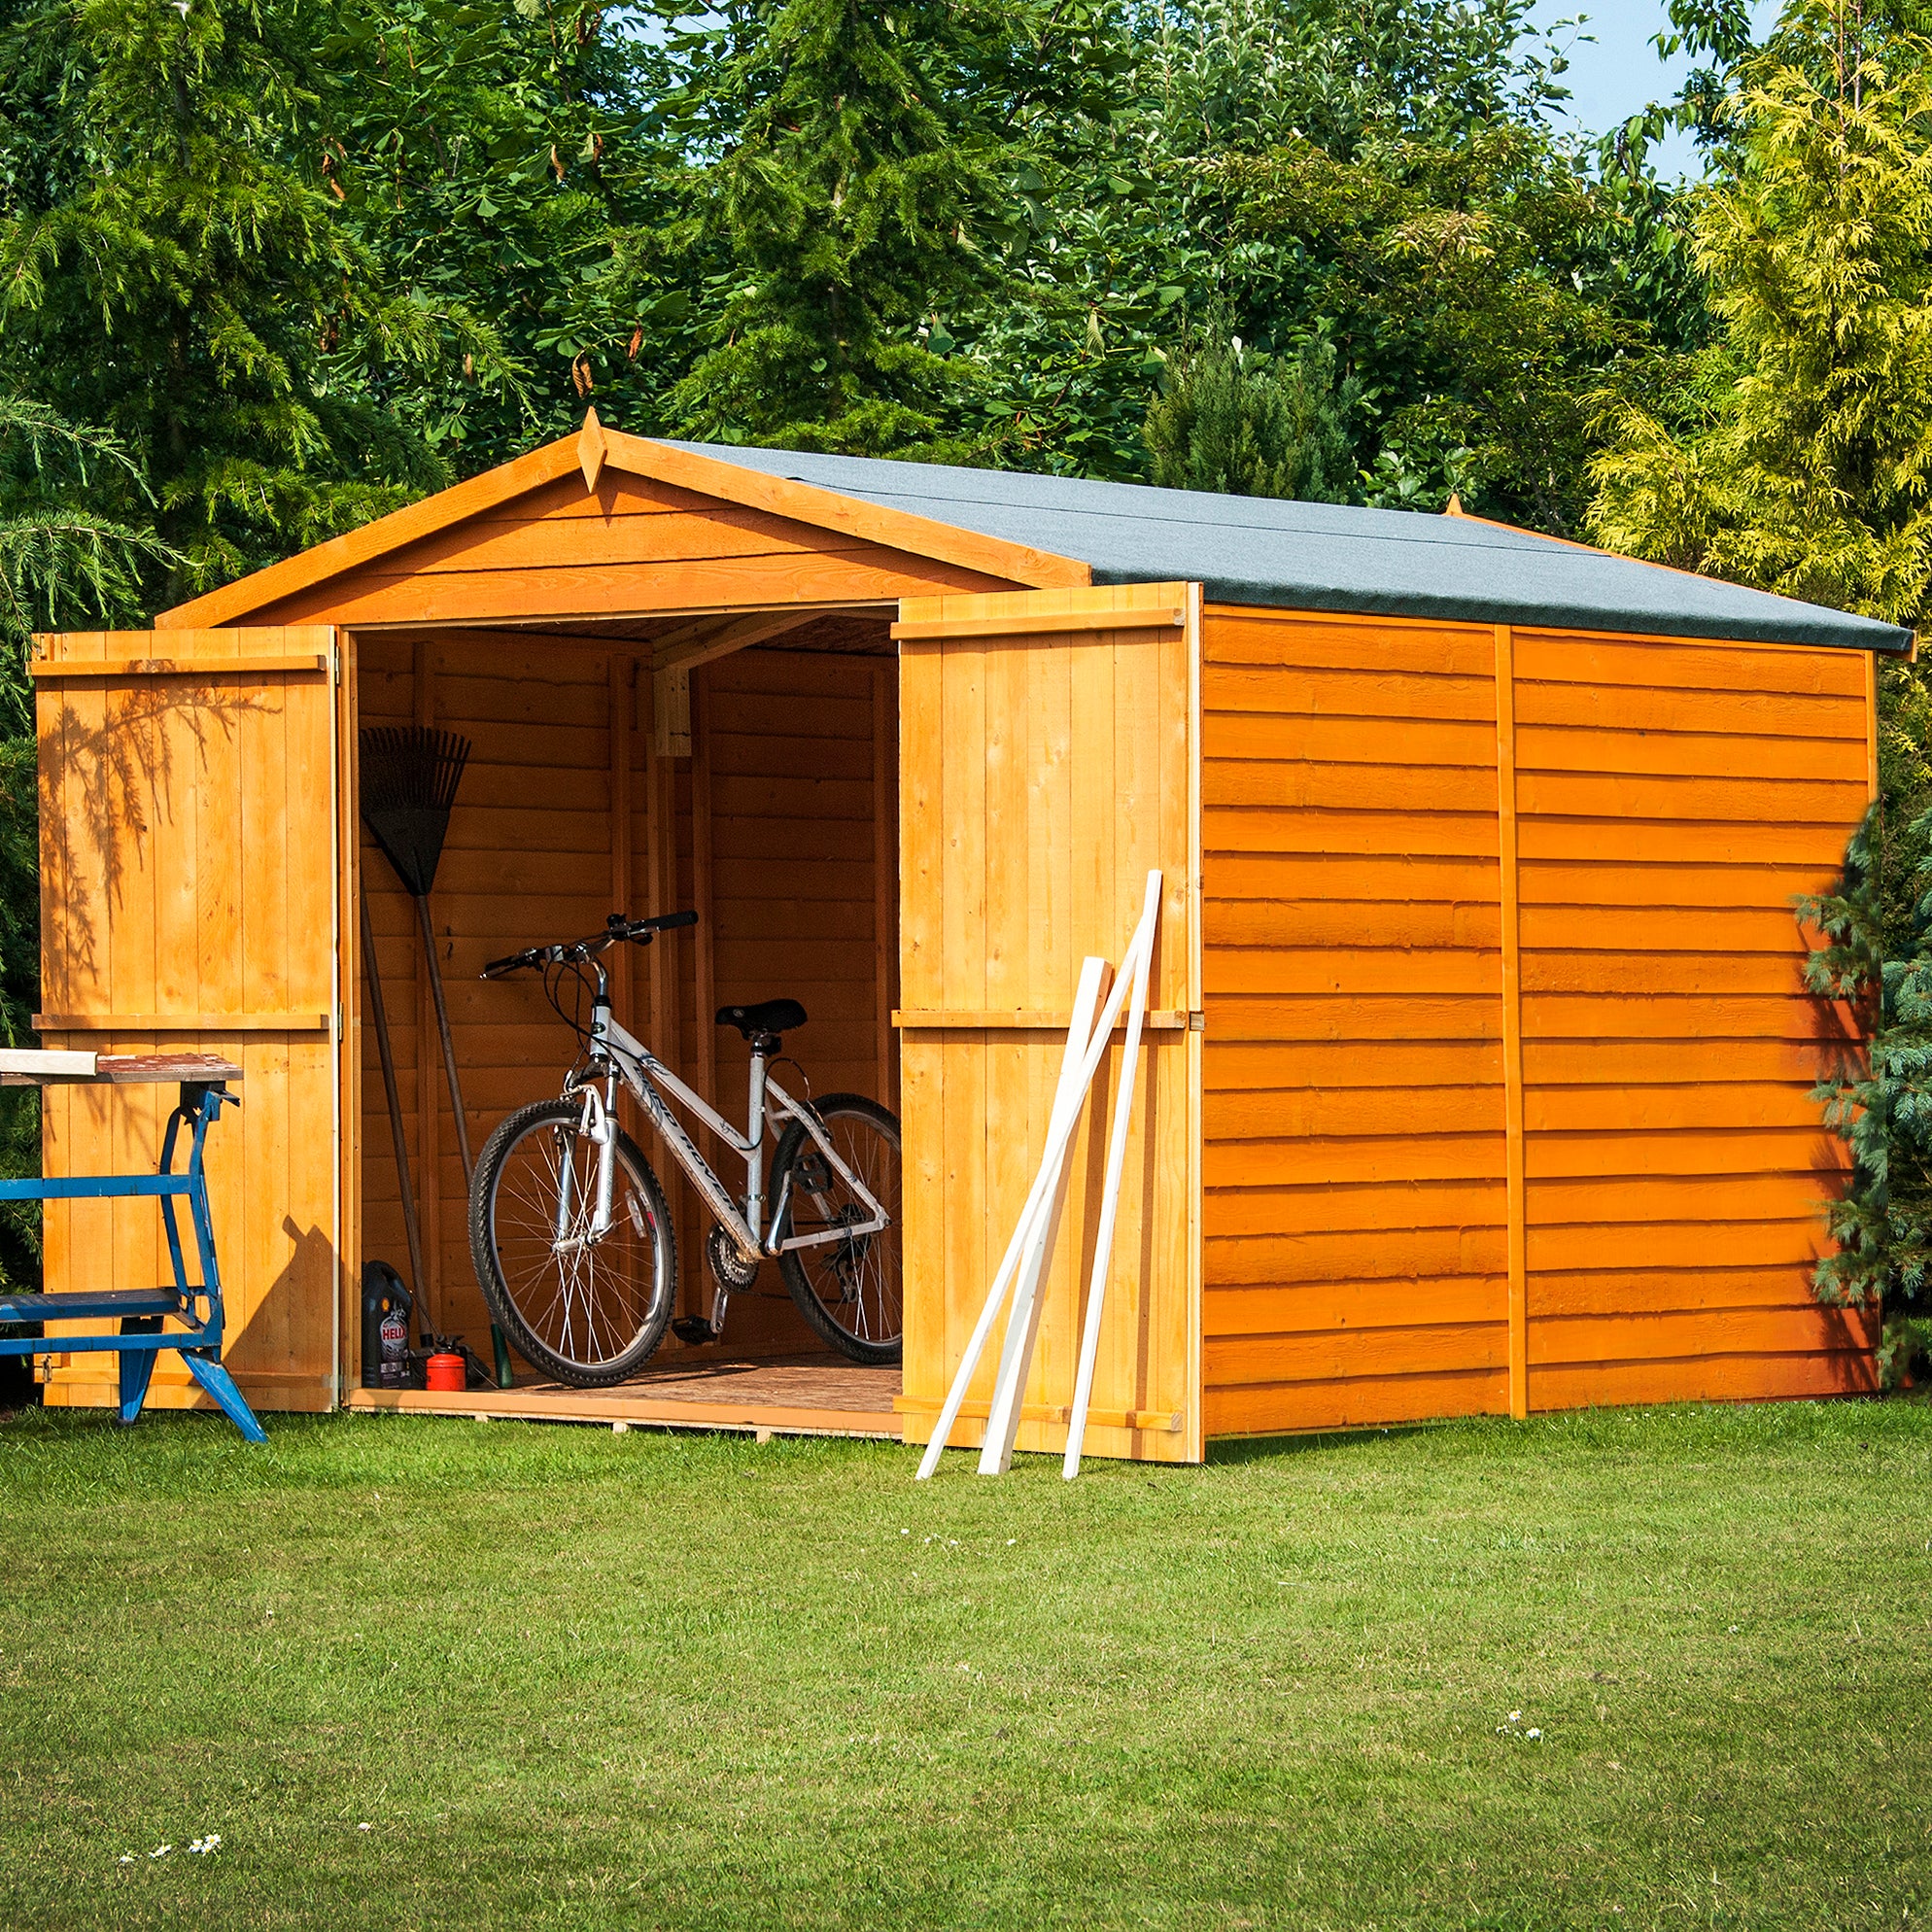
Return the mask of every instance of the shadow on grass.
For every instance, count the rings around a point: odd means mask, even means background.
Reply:
[[[1463,1418],[1448,1423],[1431,1422],[1307,1432],[1270,1435],[1210,1439],[1206,1446],[1205,1463],[1216,1466],[1264,1462],[1382,1441],[1442,1435],[1448,1429],[1461,1427]]]

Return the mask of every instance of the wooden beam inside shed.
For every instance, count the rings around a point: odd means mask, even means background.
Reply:
[[[820,609],[792,609],[757,612],[721,621],[709,618],[679,626],[656,638],[653,648],[653,712],[656,753],[661,757],[689,757],[692,753],[690,673],[721,656],[770,640],[825,615]]]

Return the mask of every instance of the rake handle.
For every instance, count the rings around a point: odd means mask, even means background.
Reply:
[[[416,902],[454,1117],[466,1192],[473,1177],[473,1163],[456,1056],[427,896],[417,895]]]
[[[369,994],[371,1015],[376,1032],[411,1268],[411,1286],[419,1333],[428,1333],[426,1276],[417,1203],[409,1164],[396,1066],[366,891],[361,895],[361,927],[365,982]]]

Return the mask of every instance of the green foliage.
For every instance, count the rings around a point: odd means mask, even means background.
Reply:
[[[747,0],[721,10],[679,46],[686,81],[679,106],[702,141],[702,156],[681,188],[691,215],[679,242],[694,266],[709,255],[730,260],[732,278],[702,334],[703,352],[664,403],[671,420],[696,437],[869,454],[960,455],[958,406],[974,388],[972,366],[950,362],[940,314],[990,284],[986,244],[1018,154],[1007,124],[1014,106],[1020,12],[1003,0],[910,0],[885,12],[853,0]]]
[[[1275,252],[1276,293],[1288,313],[1317,314],[1330,325],[1375,416],[1386,484],[1371,484],[1370,499],[1439,509],[1455,488],[1490,510],[1562,533],[1579,517],[1587,422],[1581,397],[1586,381],[1637,334],[1599,283],[1607,210],[1571,155],[1534,124],[1498,122],[1447,141],[1366,136],[1346,159],[1305,141],[1208,162],[1205,173],[1228,197],[1236,232],[1268,240]]]
[[[666,381],[658,338],[625,273],[616,236],[625,224],[646,220],[657,201],[658,142],[644,127],[649,81],[629,27],[587,0],[478,7],[466,0],[367,0],[341,9],[321,53],[316,121],[323,178],[373,278],[366,325],[337,352],[341,373],[455,467],[485,468],[575,427],[594,389],[605,405],[651,395]]]
[[[1201,329],[1283,358],[1324,333],[1338,352],[1338,383],[1359,386],[1355,430],[1368,500],[1438,507],[1460,486],[1496,513],[1565,528],[1579,508],[1584,411],[1574,399],[1630,334],[1648,295],[1617,254],[1636,229],[1551,131],[1548,117],[1562,99],[1562,58],[1529,29],[1527,6],[1409,0],[1198,0],[1196,5],[1128,11],[1118,43],[1128,61],[1105,107],[1068,113],[1038,136],[1037,185],[1006,298],[964,330],[1000,383],[1012,418],[1011,460],[1022,465],[1129,477],[1146,473],[1143,404],[1176,345]]]
[[[348,232],[321,180],[314,53],[332,16],[308,0],[31,0],[0,16],[0,376],[67,416],[108,430],[155,486],[159,534],[181,560],[150,580],[156,603],[196,592],[396,506],[446,475],[425,448],[361,389],[352,372],[397,337],[379,306],[369,258]],[[93,494],[102,513],[126,521],[135,493],[104,472]]]
[[[1345,501],[1352,493],[1354,465],[1347,421],[1357,397],[1353,387],[1337,396],[1334,385],[1335,350],[1326,339],[1312,338],[1293,362],[1282,363],[1244,352],[1239,342],[1180,358],[1148,415],[1146,431],[1155,483],[1163,487],[1310,500]]]
[[[31,733],[31,704],[23,670],[34,631],[92,621],[104,626],[139,621],[142,567],[174,562],[173,555],[152,533],[101,516],[88,504],[98,494],[146,495],[146,483],[125,449],[112,433],[71,425],[46,404],[0,393],[0,733]]]
[[[1801,0],[1765,54],[1747,66],[1737,117],[1739,170],[1697,195],[1694,249],[1722,334],[1699,356],[1652,373],[1651,397],[1628,387],[1604,404],[1605,448],[1590,466],[1598,490],[1589,524],[1606,547],[1908,624],[1923,609],[1932,568],[1932,92],[1926,42],[1901,37],[1848,68],[1834,65],[1835,19],[1817,0]]]
[[[1825,1107],[1826,1122],[1847,1142],[1853,1165],[1844,1195],[1827,1208],[1828,1228],[1839,1249],[1819,1262],[1814,1278],[1820,1299],[1829,1305],[1870,1306],[1884,1311],[1880,1369],[1890,1387],[1932,1370],[1932,1283],[1926,1272],[1932,1250],[1932,862],[1922,858],[1915,869],[1920,892],[1906,935],[1897,932],[1897,901],[1879,842],[1881,808],[1876,805],[1850,842],[1842,877],[1832,891],[1799,900],[1799,916],[1825,940],[1807,959],[1807,984],[1820,999],[1850,1007],[1866,1045],[1846,1044],[1825,1070],[1813,1093]],[[1912,829],[1914,845],[1924,852],[1932,820],[1920,819]]]

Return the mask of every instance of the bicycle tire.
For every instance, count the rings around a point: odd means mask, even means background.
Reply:
[[[777,1259],[789,1294],[816,1335],[848,1359],[871,1366],[898,1363],[903,1354],[903,1236],[900,1123],[888,1110],[860,1094],[830,1094],[812,1108],[844,1158],[891,1217],[887,1229],[857,1241],[780,1251]],[[773,1158],[773,1190],[786,1198],[785,1237],[801,1225],[796,1205],[802,1198],[812,1203],[804,1225],[864,1212],[856,1201],[832,1205],[837,1193],[850,1191],[828,1168],[822,1176],[797,1167],[806,1151],[818,1152],[803,1121],[793,1120],[781,1136]],[[868,1141],[878,1156],[873,1171],[867,1171]],[[868,1291],[867,1274],[877,1286]],[[822,1180],[825,1186],[800,1185]]]
[[[674,1233],[664,1190],[636,1141],[612,1123],[618,1166],[616,1216],[609,1235],[578,1252],[587,1259],[589,1278],[568,1279],[553,1234],[556,1188],[553,1182],[548,1202],[538,1198],[540,1186],[524,1186],[532,1139],[545,1132],[570,1137],[549,1163],[553,1178],[558,1156],[594,1166],[589,1148],[575,1148],[582,1103],[564,1098],[525,1106],[508,1116],[492,1134],[476,1165],[469,1202],[471,1259],[489,1312],[532,1366],[569,1385],[587,1388],[613,1386],[638,1373],[662,1341],[674,1310],[677,1276]],[[624,1254],[649,1253],[649,1293],[641,1301],[636,1291],[640,1266],[624,1275]],[[596,1257],[614,1236],[607,1287],[600,1309]],[[520,1230],[505,1218],[504,1186],[518,1187],[524,1196]],[[506,1240],[514,1243],[520,1290],[512,1286],[502,1259]],[[605,1333],[620,1346],[599,1353],[599,1314]],[[582,1309],[583,1343],[574,1342],[576,1309]],[[558,1286],[544,1293],[545,1273],[554,1274]],[[548,1266],[540,1259],[547,1242]]]

